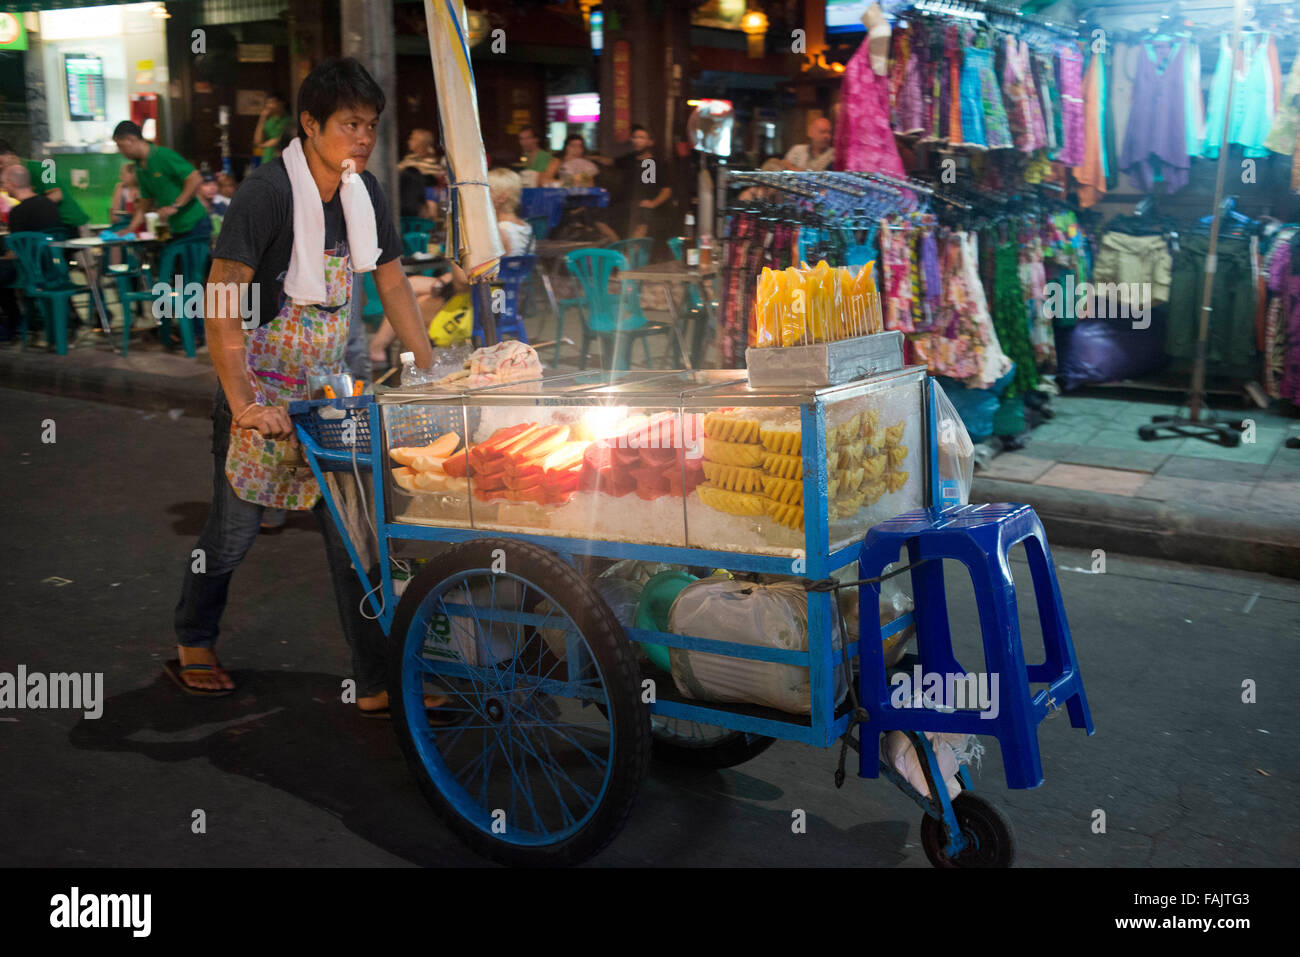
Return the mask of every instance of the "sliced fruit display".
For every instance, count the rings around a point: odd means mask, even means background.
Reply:
[[[542,464],[542,468],[546,472],[565,471],[582,465],[589,443],[580,441],[570,441],[546,457]]]
[[[684,455],[684,449],[668,447],[670,448],[643,448],[639,450],[641,465],[648,467],[666,467],[679,461]]]
[[[443,461],[442,466],[443,471],[446,475],[456,478],[464,479],[468,472],[471,450],[462,450],[461,452],[454,454]]]
[[[457,449],[460,443],[460,435],[455,432],[449,432],[440,436],[427,447],[427,452],[435,458],[445,458]]]
[[[444,473],[426,472],[419,472],[414,474],[413,483],[417,490],[426,492],[441,491],[445,490],[448,478]]]
[[[611,464],[618,467],[627,468],[638,467],[641,463],[640,449],[616,446],[610,449]]]
[[[570,428],[566,425],[554,425],[542,427],[535,432],[514,441],[506,450],[507,457],[523,459],[539,456],[544,457],[562,447],[569,440]]]
[[[391,470],[394,479],[398,486],[407,492],[411,492],[415,491],[414,479],[416,474],[410,467],[399,467]]]
[[[442,473],[444,470],[443,466],[447,457],[439,457],[435,456],[431,453],[417,455],[412,462],[411,467],[415,470],[421,472],[435,472]]]
[[[616,497],[622,497],[634,491],[637,485],[636,480],[629,470],[611,469],[603,475],[603,484],[601,490]]]
[[[636,489],[639,497],[646,500],[653,500],[669,493],[670,482],[661,469],[647,468],[633,469],[631,473],[636,483]]]

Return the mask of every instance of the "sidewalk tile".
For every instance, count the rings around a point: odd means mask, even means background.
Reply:
[[[1289,449],[1284,446],[1277,451],[1266,468],[1266,479],[1270,481],[1300,481],[1300,449]]]
[[[1070,453],[1057,457],[1058,461],[1068,464],[1089,466],[1138,472],[1153,473],[1168,459],[1167,455],[1152,451],[1101,447],[1095,443],[1091,445],[1078,446]]]
[[[1040,430],[1036,429],[1029,433],[1029,441],[1022,453],[1035,458],[1059,461],[1063,461],[1065,457],[1073,453],[1079,448],[1078,444],[1054,442],[1039,439]]]
[[[1171,448],[1171,454],[1224,461],[1264,464],[1269,463],[1276,451],[1276,446],[1266,446],[1258,442],[1254,444],[1243,444],[1234,448],[1230,448],[1195,438],[1186,438],[1175,448]]]
[[[1249,483],[1209,481],[1155,475],[1141,487],[1137,497],[1159,500],[1175,504],[1192,504],[1221,511],[1251,511],[1250,498],[1255,486]]]
[[[1249,502],[1262,515],[1266,515],[1270,511],[1278,511],[1294,517],[1300,516],[1300,483],[1264,481],[1255,486]]]
[[[1086,443],[1098,430],[1095,424],[1083,424],[1071,425],[1054,420],[1035,429],[1032,433],[1041,440],[1066,444],[1079,444]]]
[[[1050,460],[1034,457],[1024,452],[1009,452],[1000,455],[993,459],[990,465],[977,473],[978,477],[1029,483],[1033,482],[1056,463]]]
[[[1145,472],[1134,472],[1066,464],[1057,464],[1036,480],[1035,484],[1133,497],[1150,477]]]
[[[1156,471],[1159,476],[1173,478],[1183,478],[1207,481],[1236,482],[1253,484],[1265,479],[1268,466],[1258,463],[1225,461],[1178,455],[1168,456],[1164,464]]]
[[[1139,438],[1136,426],[1130,429],[1116,428],[1101,429],[1091,438],[1091,445],[1096,447],[1113,449],[1152,452],[1152,443]]]

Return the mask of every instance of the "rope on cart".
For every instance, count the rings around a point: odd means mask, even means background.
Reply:
[[[841,660],[848,694],[852,707],[850,722],[841,738],[841,747],[834,779],[836,789],[841,788],[846,778],[845,768],[848,749],[851,745],[853,732],[856,726],[869,721],[869,714],[860,704],[853,678],[850,660],[847,652],[848,642],[848,631],[842,608],[836,599],[835,607],[841,647]],[[814,581],[805,579],[802,584],[806,592],[835,592],[840,589],[877,584],[927,563],[929,559],[923,560],[897,569],[877,577],[844,582],[831,578]]]

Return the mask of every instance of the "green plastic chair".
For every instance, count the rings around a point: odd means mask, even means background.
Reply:
[[[374,270],[362,274],[362,280],[365,297],[365,303],[363,311],[363,320],[372,331],[378,328],[384,317],[384,309],[377,290],[374,279]]]
[[[35,303],[42,317],[47,338],[52,331],[57,354],[66,356],[68,349],[68,320],[69,304],[73,296],[86,295],[90,303],[91,289],[88,285],[74,284],[70,278],[68,264],[61,251],[48,245],[55,239],[49,234],[44,232],[16,232],[5,237],[6,244],[16,257],[19,277],[18,286],[26,298]],[[19,333],[20,342],[25,340],[28,332],[26,321],[27,311],[24,311],[23,323]]]
[[[430,220],[419,217],[401,217],[401,236],[403,244],[403,255],[409,257],[419,253],[427,252],[429,242],[436,229],[435,224]]]
[[[592,340],[601,340],[604,367],[625,371],[629,367],[628,354],[632,339],[641,339],[647,367],[653,363],[647,337],[652,334],[668,334],[672,330],[666,325],[648,322],[643,315],[627,316],[624,307],[627,298],[608,291],[615,270],[628,268],[626,258],[616,250],[592,248],[577,250],[566,255],[565,260],[568,269],[578,282],[584,294],[580,310],[584,325],[580,369],[585,369]]]
[[[638,269],[648,265],[654,241],[650,236],[616,241],[604,247],[620,253],[627,259],[628,269]],[[646,319],[641,307],[641,284],[637,282],[624,284],[625,306],[625,314],[630,318],[639,317],[642,321]]]
[[[141,270],[144,290],[129,290],[129,282],[119,286],[119,294],[124,308],[121,355],[127,355],[132,325],[129,316],[133,303],[155,302],[154,287],[159,281],[169,287],[166,295],[171,300],[169,309],[162,309],[160,337],[164,343],[170,341],[171,335],[169,314],[179,317],[177,323],[185,353],[189,357],[196,356],[196,338],[194,326],[183,314],[188,301],[184,287],[191,282],[204,283],[209,255],[208,237],[202,236],[174,241],[163,247],[156,276],[147,266]],[[179,291],[175,288],[175,278],[180,275],[182,287]],[[205,293],[199,292],[200,316]]]
[[[543,215],[526,217],[526,220],[530,226],[536,240],[542,240],[546,238],[550,230],[550,217]]]

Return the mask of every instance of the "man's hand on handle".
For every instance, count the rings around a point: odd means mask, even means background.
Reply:
[[[272,439],[293,439],[295,435],[294,428],[286,409],[276,406],[267,406],[254,403],[248,406],[234,418],[234,424],[239,428],[258,431],[262,436]]]

